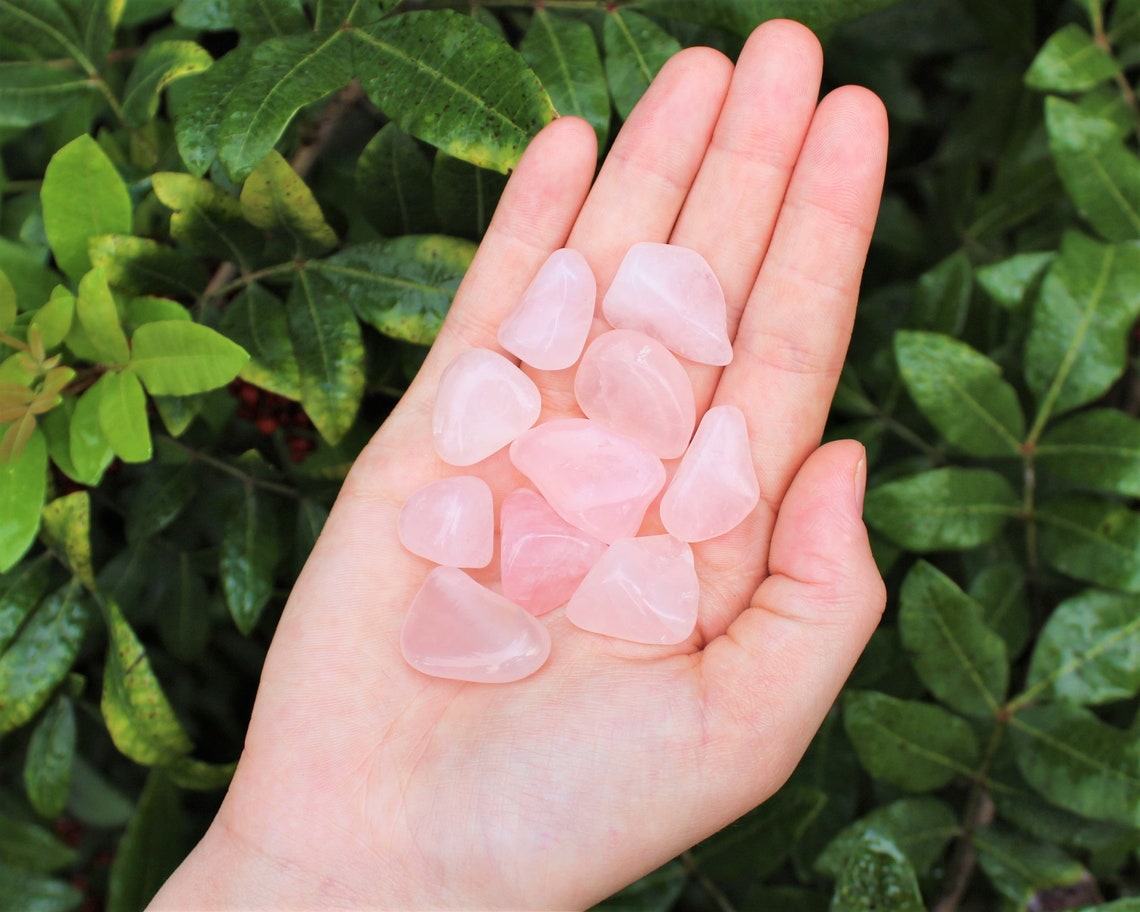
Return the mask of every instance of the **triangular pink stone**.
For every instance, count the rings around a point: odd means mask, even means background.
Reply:
[[[517,305],[500,326],[498,340],[500,345],[532,367],[544,370],[556,370],[572,366],[580,356],[593,320],[596,301],[596,280],[584,256],[576,250],[563,248],[553,252],[541,268]]]
[[[724,405],[711,408],[704,415],[691,443],[662,499],[660,513],[662,523],[671,535],[688,542],[702,541],[728,532],[748,516],[759,501],[759,490],[744,415],[736,406]]]
[[[418,489],[409,496],[398,516],[397,529],[401,543],[411,552],[439,564],[452,567],[478,568],[486,566],[493,557],[494,513],[492,493],[486,482],[474,476],[456,476],[433,482]]]
[[[606,550],[606,545],[571,525],[557,515],[541,496],[528,489],[520,488],[509,495],[503,503],[501,518],[501,576],[504,595],[537,617],[565,603],[588,572]]]
[[[558,514],[576,527],[605,542],[635,535],[650,504],[664,485],[665,471],[661,461],[631,439],[587,419],[563,419],[546,422],[526,432],[511,445],[510,458],[515,467],[530,479]]]
[[[471,349],[457,356],[442,373],[433,412],[433,434],[436,450],[444,461],[457,466],[468,466],[485,459],[509,443],[535,423],[541,410],[541,396],[534,382],[504,356],[486,349]]]
[[[417,670],[433,676],[474,682],[501,683],[516,681],[531,674],[541,667],[549,656],[551,641],[546,627],[517,605],[477,583],[460,570],[439,566],[430,573],[414,599],[405,620],[401,636],[401,650],[405,660]]]
[[[569,620],[582,629],[640,643],[677,644],[687,639],[695,628],[699,603],[699,584],[690,546],[667,535],[656,535],[615,541],[584,580],[565,609]]]
[[[606,319],[613,327],[640,331],[657,339],[674,352],[693,361],[715,365],[725,365],[732,360],[732,348],[727,333],[727,314],[724,294],[712,269],[700,254],[688,248],[666,244],[642,242],[630,248],[603,300],[603,311]]]
[[[575,374],[574,390],[578,404],[589,418],[632,438],[662,459],[680,457],[685,450],[692,435],[695,422],[695,405],[692,385],[685,370],[676,358],[664,345],[643,333],[627,330],[613,330],[600,335],[590,344]]]

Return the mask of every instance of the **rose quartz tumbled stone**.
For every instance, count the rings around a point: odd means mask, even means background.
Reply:
[[[739,408],[731,405],[711,407],[703,417],[694,437],[661,501],[660,517],[667,531],[678,539],[690,542],[703,541],[734,529],[753,509],[759,501],[759,487],[752,458],[744,415]]]
[[[695,422],[695,406],[693,390],[687,374],[675,356],[661,343],[642,333],[629,330],[614,330],[601,334],[589,345],[576,372],[574,386],[577,402],[588,417],[636,440],[657,456],[666,459],[681,456],[691,438]]]
[[[693,361],[715,365],[725,365],[732,360],[732,348],[727,333],[727,312],[724,294],[712,269],[700,254],[688,248],[666,244],[642,242],[630,248],[603,300],[603,311],[606,319],[613,327],[640,331],[657,339],[674,352]]]
[[[576,527],[605,542],[635,535],[650,504],[664,485],[665,471],[661,461],[631,439],[588,419],[562,419],[543,423],[524,433],[510,447],[510,458],[515,467],[530,479],[557,513]]]
[[[459,569],[438,566],[430,573],[414,599],[405,620],[401,635],[401,651],[406,661],[416,669],[430,675],[473,682],[502,683],[517,681],[538,670],[549,656],[551,641],[547,629],[523,609],[476,582]]]
[[[677,644],[689,637],[696,625],[699,600],[699,586],[691,547],[667,534],[616,540],[583,581],[567,605],[566,612],[570,621],[582,629],[640,643]]]
[[[485,481],[473,476],[457,476],[433,482],[418,489],[409,496],[398,516],[397,529],[401,543],[411,552],[439,564],[454,567],[478,568],[486,566],[492,560],[494,539],[494,510],[491,490]]]
[[[508,444],[537,421],[541,408],[541,396],[533,381],[502,355],[485,349],[471,349],[457,356],[441,375],[433,413],[433,433],[436,450],[444,461],[457,466],[468,466],[483,460]]]
[[[532,367],[544,370],[564,369],[574,364],[581,354],[594,316],[597,289],[594,276],[582,253],[569,248],[562,248],[552,253],[529,286],[518,304],[501,325],[497,335],[500,345]]]
[[[501,574],[503,595],[537,617],[565,603],[588,572],[606,550],[607,545],[562,520],[539,494],[521,487],[510,494],[503,503],[501,517]]]

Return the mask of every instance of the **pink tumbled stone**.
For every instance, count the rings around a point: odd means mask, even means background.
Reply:
[[[433,432],[435,447],[441,458],[452,465],[467,466],[481,461],[505,446],[534,424],[541,410],[541,396],[534,382],[502,355],[485,349],[471,349],[459,355],[444,370],[440,380],[433,412]]]
[[[712,269],[700,254],[688,248],[666,244],[642,242],[630,248],[602,302],[605,319],[614,327],[639,331],[653,337],[677,354],[694,361],[715,365],[726,365],[732,360],[732,348],[727,333],[727,312],[724,294]]]
[[[518,304],[501,325],[497,335],[500,345],[532,367],[544,370],[556,370],[572,366],[581,354],[593,319],[597,292],[595,278],[583,255],[571,248],[562,248],[552,253],[529,286]]]
[[[401,633],[401,651],[406,661],[419,671],[438,677],[485,683],[503,683],[517,681],[537,671],[548,658],[551,646],[549,633],[543,625],[520,607],[476,582],[459,569],[438,566],[430,573],[411,604]]]
[[[665,471],[661,461],[634,441],[588,419],[561,419],[544,423],[526,432],[511,445],[510,458],[513,464],[534,483],[546,500],[563,519],[604,542],[635,535],[650,504],[664,485]]]
[[[687,374],[675,356],[661,343],[642,333],[629,330],[613,330],[598,336],[588,347],[575,376],[574,389],[577,402],[587,417],[633,438],[657,456],[666,459],[682,456],[692,435],[695,422],[695,406],[693,390]]]
[[[501,577],[504,596],[534,615],[541,615],[565,603],[588,572],[606,550],[605,544],[571,525],[557,515],[541,496],[528,489],[520,488],[510,494],[503,503],[501,519]]]
[[[486,566],[492,560],[494,539],[494,510],[491,490],[485,481],[473,476],[457,476],[433,482],[418,489],[411,494],[400,511],[397,522],[398,537],[406,549],[437,564],[453,567],[477,568]]]
[[[662,499],[659,515],[667,531],[678,539],[690,542],[703,541],[734,529],[753,509],[759,501],[759,489],[743,413],[734,405],[712,407],[704,415],[693,439]]]
[[[570,621],[582,629],[640,643],[659,644],[677,644],[688,638],[695,628],[699,602],[699,586],[691,546],[668,535],[621,539],[614,542],[586,577],[567,605],[566,613]]]

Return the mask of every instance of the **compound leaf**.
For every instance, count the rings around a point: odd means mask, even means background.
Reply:
[[[1140,593],[1140,514],[1125,507],[1094,498],[1074,496],[1044,503],[1035,515],[1040,522],[1039,551],[1044,560],[1063,573],[1102,586]]]
[[[250,356],[244,349],[220,333],[201,324],[183,320],[166,320],[142,324],[134,333],[128,369],[139,377],[152,395],[180,396],[203,392],[223,386],[235,378]]]

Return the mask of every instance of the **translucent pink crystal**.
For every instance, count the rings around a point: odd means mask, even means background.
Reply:
[[[443,479],[421,487],[411,494],[400,511],[397,523],[398,536],[405,548],[413,553],[439,564],[452,567],[480,568],[485,566],[493,559],[494,519],[492,492],[486,482],[474,476],[458,476]]]
[[[562,520],[541,496],[530,490],[520,488],[509,495],[503,503],[501,518],[501,577],[504,596],[537,616],[566,603],[585,575],[606,550],[607,545]]]
[[[547,629],[523,609],[474,581],[459,569],[438,566],[430,573],[414,599],[405,620],[401,636],[401,651],[407,662],[420,671],[433,676],[476,682],[501,683],[516,681],[533,673],[545,663],[552,644]]]
[[[691,547],[667,534],[616,540],[586,577],[567,605],[566,613],[571,622],[583,629],[641,643],[676,644],[686,640],[695,628],[699,599],[699,586]]]
[[[720,535],[734,528],[753,510],[759,499],[759,490],[743,413],[734,405],[712,407],[704,415],[691,443],[662,499],[659,515],[667,531],[678,539],[690,542],[700,541]]]
[[[500,326],[497,339],[504,348],[534,368],[545,370],[563,369],[572,366],[581,354],[594,316],[597,289],[594,276],[582,253],[569,248],[555,250],[545,262],[517,305]]]
[[[515,467],[530,479],[558,514],[575,526],[605,542],[636,535],[649,505],[664,485],[665,471],[659,459],[632,440],[588,419],[561,419],[544,423],[524,433],[510,447],[510,458]]]
[[[615,330],[601,334],[590,344],[576,372],[574,386],[577,402],[588,417],[636,440],[662,459],[679,457],[684,452],[692,435],[695,422],[695,407],[693,389],[686,372],[674,355],[661,343],[642,333],[629,330]]]
[[[541,396],[533,381],[502,355],[485,349],[471,349],[456,357],[441,375],[433,415],[433,433],[436,450],[443,460],[455,466],[472,465],[492,455],[534,424],[541,410]]]
[[[602,302],[605,319],[614,327],[640,331],[655,338],[677,354],[694,361],[716,365],[728,364],[732,358],[732,349],[727,333],[726,303],[722,290],[710,266],[698,252],[681,246],[644,242],[630,248]]]

